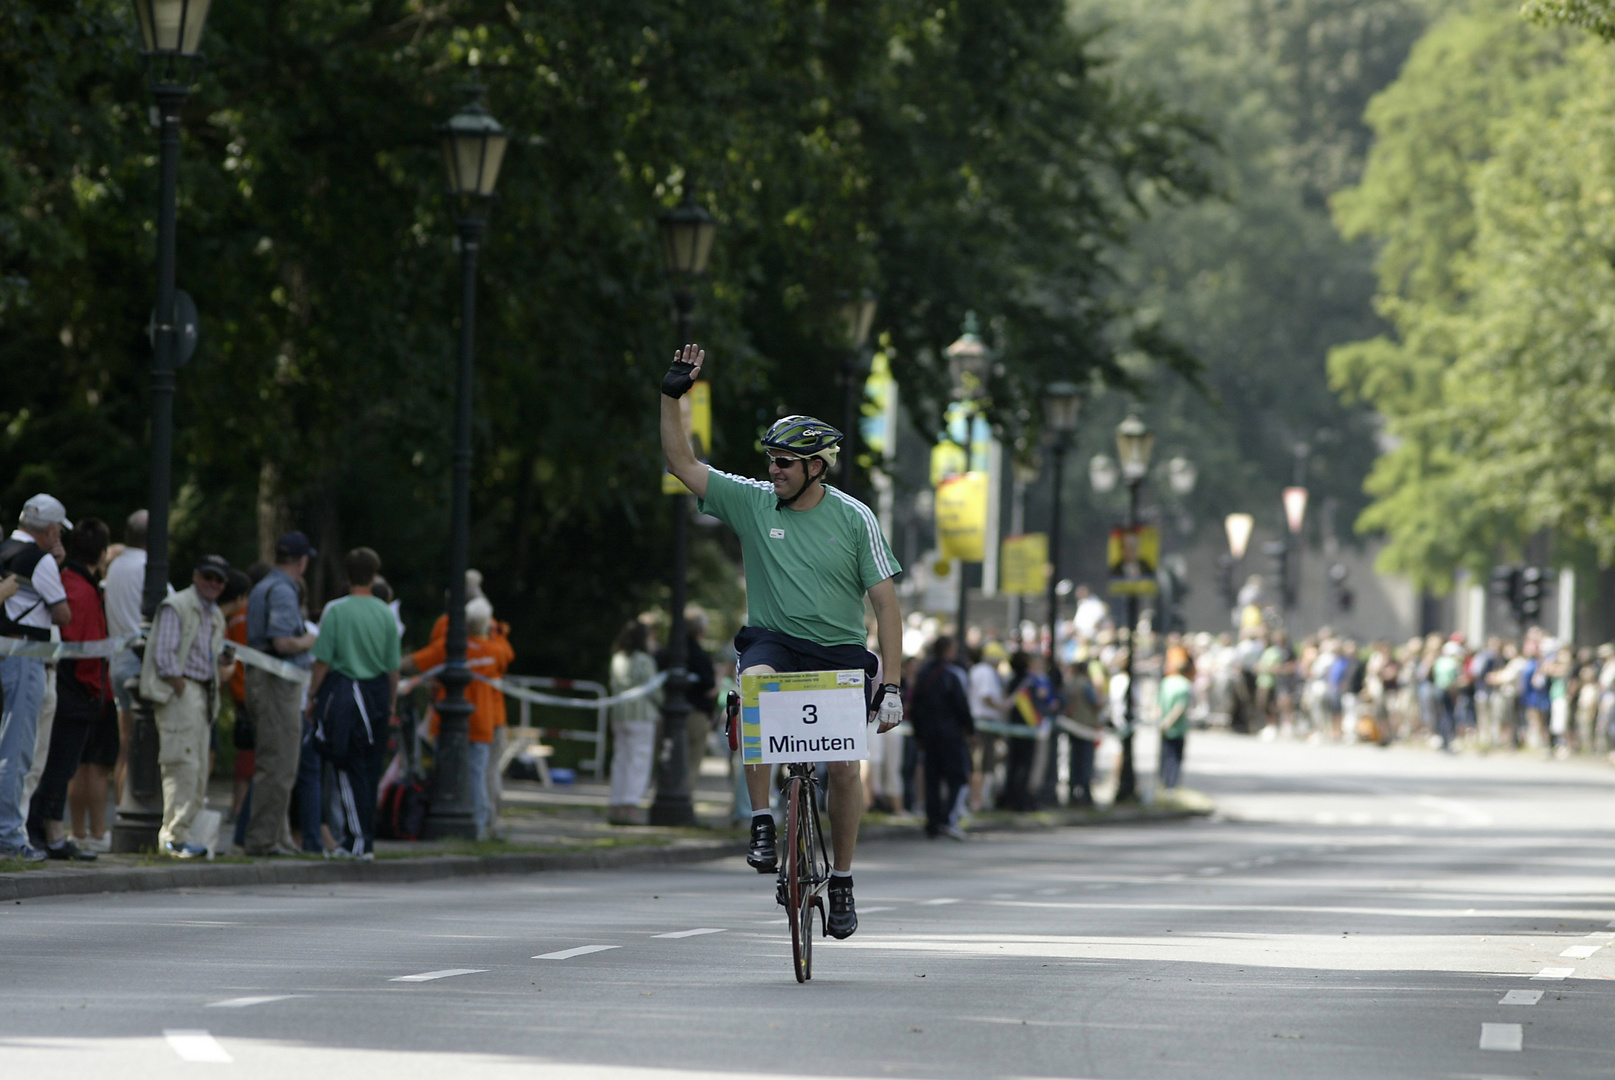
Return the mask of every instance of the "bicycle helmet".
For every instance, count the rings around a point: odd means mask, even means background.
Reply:
[[[833,465],[844,436],[839,430],[812,417],[803,415],[792,415],[777,420],[761,438],[765,448],[794,454],[800,457],[820,457]]]
[[[776,420],[764,434],[761,441],[765,449],[792,455],[804,459],[819,458],[825,462],[825,468],[816,480],[822,481],[824,474],[835,467],[844,436],[839,430],[812,417],[803,415],[793,415]],[[778,501],[781,508],[795,502],[810,486],[811,481],[805,480],[795,495]]]

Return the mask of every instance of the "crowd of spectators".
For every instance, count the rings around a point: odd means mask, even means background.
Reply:
[[[130,783],[138,703],[151,707],[162,802],[158,852],[188,860],[231,846],[239,853],[267,857],[314,853],[333,858],[373,859],[378,801],[385,783],[405,780],[405,747],[416,733],[398,725],[400,673],[436,673],[444,659],[447,618],[440,616],[429,646],[407,657],[400,651],[405,629],[375,550],[356,547],[342,560],[348,591],[316,612],[304,578],[316,551],[302,532],[288,532],[275,545],[273,562],[238,571],[218,554],[197,559],[182,590],[167,585],[145,625],[147,513],[128,515],[121,544],[99,518],[71,521],[61,501],[41,493],[25,503],[17,526],[0,548],[0,638],[19,643],[0,655],[0,858],[89,862],[110,849],[108,801],[122,801]],[[504,711],[503,695],[478,680],[469,688],[474,815],[480,836],[497,834]],[[497,679],[514,656],[474,571],[468,573],[468,656],[474,675]],[[219,838],[226,813],[207,804],[221,730],[229,733],[235,753],[232,846]],[[429,739],[437,732],[435,711],[419,733]]]

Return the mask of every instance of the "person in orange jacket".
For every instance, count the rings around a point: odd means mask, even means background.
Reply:
[[[475,709],[469,719],[470,771],[472,779],[473,810],[480,839],[494,835],[497,823],[498,800],[496,744],[503,747],[506,721],[504,697],[499,690],[475,678],[466,689],[466,698]],[[467,663],[474,675],[490,680],[502,677],[515,657],[503,627],[493,620],[491,603],[479,596],[466,603]],[[430,643],[404,660],[400,674],[411,675],[443,665],[446,658],[446,637],[447,615],[439,619],[443,632],[434,627]],[[438,734],[440,719],[434,710],[430,730],[434,738]],[[443,691],[439,685],[433,700],[442,699]]]

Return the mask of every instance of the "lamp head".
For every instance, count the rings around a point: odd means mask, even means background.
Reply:
[[[1097,454],[1089,462],[1089,476],[1092,489],[1099,494],[1105,494],[1114,489],[1118,479],[1118,470],[1115,462],[1105,454]]]
[[[717,221],[708,211],[698,204],[687,193],[685,201],[659,215],[658,225],[662,240],[665,265],[669,273],[677,277],[698,277],[705,274],[710,253],[717,230]]]
[[[1253,531],[1254,520],[1252,515],[1244,513],[1232,513],[1225,518],[1225,527],[1231,556],[1236,562],[1244,557]]]
[[[1186,497],[1192,493],[1196,485],[1198,472],[1193,462],[1181,456],[1176,456],[1169,461],[1167,469],[1170,488],[1177,497]]]
[[[1056,381],[1045,386],[1042,395],[1042,401],[1045,425],[1049,431],[1060,437],[1068,437],[1076,431],[1081,403],[1080,389],[1075,383],[1067,381]]]
[[[134,0],[134,6],[147,53],[176,57],[193,58],[198,55],[200,41],[208,14],[211,0]]]
[[[877,301],[872,291],[865,288],[858,296],[846,299],[841,305],[838,313],[844,332],[847,347],[854,350],[863,348],[869,337],[877,309]]]
[[[511,135],[486,111],[481,101],[483,89],[479,84],[466,88],[468,101],[450,120],[438,127],[445,159],[449,193],[455,196],[492,197],[503,158]]]
[[[1116,438],[1119,461],[1123,477],[1129,483],[1137,483],[1147,475],[1155,437],[1136,415],[1131,415],[1117,427]]]
[[[975,312],[971,311],[966,313],[961,336],[948,346],[945,352],[949,363],[950,373],[956,392],[962,397],[972,397],[984,382],[988,363],[988,351],[979,333],[979,326]]]

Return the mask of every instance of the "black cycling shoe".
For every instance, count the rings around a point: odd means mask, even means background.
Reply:
[[[761,874],[775,873],[777,869],[776,838],[776,826],[771,817],[755,817],[752,822],[750,845],[746,859],[748,864]]]
[[[829,885],[829,912],[825,922],[825,929],[830,936],[839,939],[849,938],[857,930],[857,919],[852,889],[852,877],[831,877]]]

